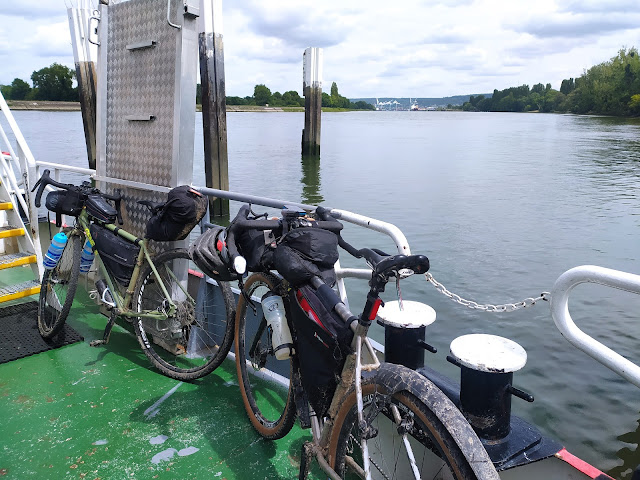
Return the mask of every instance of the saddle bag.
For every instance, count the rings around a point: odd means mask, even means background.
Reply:
[[[283,236],[275,251],[274,258],[275,269],[294,287],[308,283],[313,276],[320,276],[328,286],[334,286],[336,279],[334,269],[334,265],[338,258],[338,236],[330,231],[315,227],[300,227],[290,231]]]
[[[140,249],[138,245],[131,243],[108,229],[97,224],[90,225],[90,233],[95,243],[95,247],[98,252],[103,263],[111,275],[122,285],[127,286],[132,275]]]
[[[160,207],[147,223],[146,234],[147,238],[158,241],[175,241],[185,239],[198,222],[203,218],[207,210],[208,202],[208,198],[204,195],[187,185],[174,187],[168,194],[168,198],[166,203]]]
[[[296,290],[292,290],[290,296],[293,324],[297,341],[296,346],[303,386],[307,394],[311,405],[320,417],[325,416],[329,407],[334,393],[340,379],[340,375],[347,356],[351,351],[350,345],[353,338],[353,332],[338,315],[326,308],[314,288],[308,284]]]
[[[56,226],[60,227],[62,223],[62,214],[76,217],[80,214],[85,203],[85,197],[76,189],[71,188],[68,190],[57,190],[48,193],[45,201],[45,205],[48,210],[56,214]]]
[[[117,216],[117,211],[105,198],[100,195],[88,195],[85,204],[86,209],[88,214],[98,220],[105,223],[114,223]]]

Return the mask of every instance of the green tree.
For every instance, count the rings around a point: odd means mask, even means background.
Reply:
[[[304,106],[304,98],[300,97],[299,93],[296,91],[286,91],[282,96],[282,101],[285,106]]]
[[[640,94],[634,94],[633,96],[632,94],[629,104],[629,108],[632,114],[636,115],[640,114]]]
[[[279,92],[275,91],[271,96],[271,98],[270,105],[275,106],[281,106],[285,105],[283,102],[283,95]]]
[[[78,99],[77,89],[73,89],[73,80],[75,76],[75,71],[67,67],[54,62],[50,67],[46,67],[38,71],[34,71],[31,77],[34,87],[37,91],[35,99],[42,100],[74,101]]]
[[[271,93],[270,89],[263,84],[259,84],[254,87],[254,93],[253,97],[256,105],[264,106],[265,105],[271,103]]]
[[[7,100],[11,99],[11,86],[9,85],[0,85],[0,92],[5,99]]]
[[[329,94],[325,92],[322,92],[322,107],[331,107],[331,98]]]
[[[15,78],[12,83],[5,97],[8,99],[17,100],[24,100],[30,92],[31,88],[29,84],[25,81],[19,78]]]

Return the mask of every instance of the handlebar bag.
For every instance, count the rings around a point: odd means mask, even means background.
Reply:
[[[174,188],[169,192],[167,201],[151,218],[147,223],[146,234],[147,238],[158,241],[175,241],[185,239],[198,222],[203,218],[207,210],[208,201],[207,197],[187,185],[183,185]]]
[[[114,223],[117,216],[117,211],[105,198],[100,195],[88,195],[85,205],[88,214],[97,219],[105,223]]]
[[[62,223],[61,218],[62,214],[77,217],[81,212],[85,202],[85,196],[81,194],[79,190],[71,188],[67,190],[57,190],[48,193],[45,202],[45,207],[50,211],[56,213],[56,226],[60,227]]]
[[[299,362],[303,386],[311,404],[315,411],[320,417],[325,416],[338,383],[347,356],[351,351],[350,345],[353,338],[353,332],[345,322],[336,314],[325,307],[312,286],[306,285],[295,291],[290,292],[290,297],[293,325],[296,336],[296,350]]]
[[[290,231],[283,236],[275,251],[274,258],[275,269],[294,287],[308,283],[312,276],[320,276],[329,286],[333,286],[336,280],[334,266],[338,259],[338,236],[330,231],[315,227],[301,227]]]
[[[95,247],[98,252],[103,263],[111,275],[122,285],[128,285],[132,275],[140,249],[138,245],[131,243],[108,229],[97,224],[91,224],[90,229],[90,233],[95,243]]]

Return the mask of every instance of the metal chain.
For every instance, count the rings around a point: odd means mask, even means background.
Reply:
[[[425,276],[426,280],[430,283],[441,293],[455,302],[468,308],[492,313],[511,312],[523,308],[534,305],[541,300],[548,301],[551,297],[550,292],[542,292],[540,296],[535,298],[530,297],[518,302],[499,305],[485,304],[479,304],[475,301],[463,299],[458,295],[453,293],[448,290],[440,283],[435,280],[431,273],[426,273]]]

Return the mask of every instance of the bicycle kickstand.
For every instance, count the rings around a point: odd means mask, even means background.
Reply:
[[[90,342],[90,346],[95,347],[106,344],[108,343],[112,329],[115,323],[116,315],[115,311],[111,311],[110,317],[103,334],[103,338],[101,339],[94,340]]]

